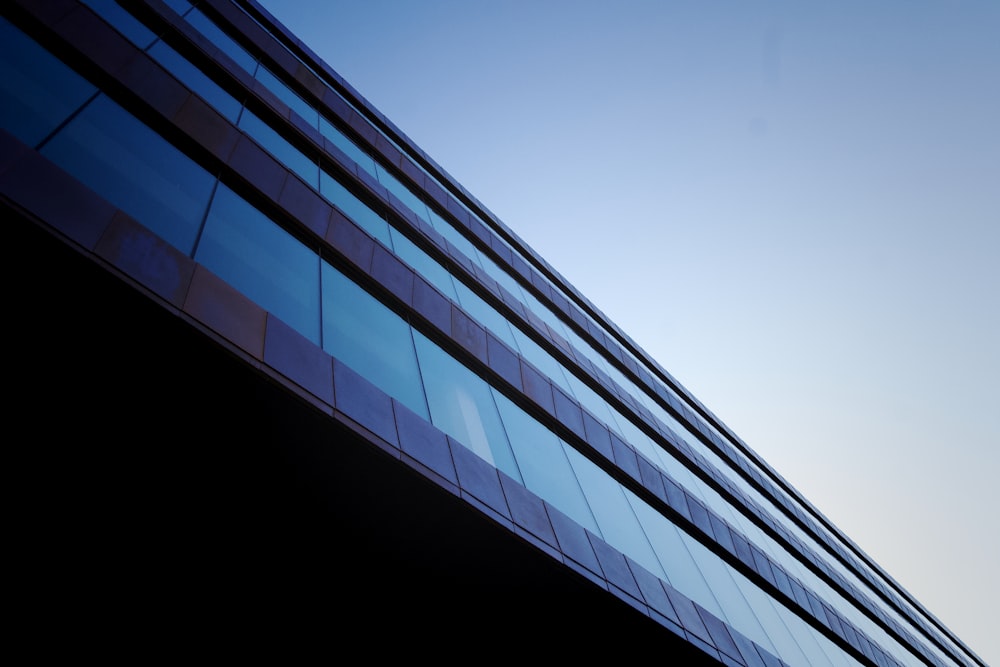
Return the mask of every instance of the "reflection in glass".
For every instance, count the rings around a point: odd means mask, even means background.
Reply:
[[[413,333],[422,377],[424,382],[432,423],[478,455],[520,482],[522,477],[518,471],[490,389],[487,383],[418,332]]]
[[[96,88],[27,36],[5,18],[0,17],[0,125],[29,146],[36,146],[96,92]]]
[[[323,349],[361,374],[387,394],[395,398],[424,419],[429,419],[409,325],[388,308],[329,264],[322,262],[323,322]]]
[[[186,254],[190,255],[214,184],[214,177],[164,139],[118,105],[102,94],[54,136],[40,151],[92,189]]]
[[[320,339],[319,310],[319,256],[224,185],[220,184],[207,217],[204,231],[194,258],[317,345]]]
[[[495,399],[510,443],[525,486],[584,527],[599,535],[601,533],[567,456],[562,442],[555,434],[514,404],[511,400],[494,390]]]

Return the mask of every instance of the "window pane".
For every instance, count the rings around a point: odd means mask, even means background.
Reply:
[[[557,436],[499,392],[494,392],[503,423],[525,486],[584,527],[599,535],[600,531],[574,472],[564,451],[563,444]]]
[[[350,140],[338,129],[331,124],[326,119],[321,117],[319,129],[322,134],[332,143],[369,174],[377,178],[374,160],[366,153]]]
[[[222,30],[203,13],[199,9],[194,9],[185,16],[186,20],[213,44],[218,47],[241,67],[253,76],[256,69],[257,63],[255,58]]]
[[[319,344],[319,256],[221,183],[213,200],[195,258],[218,275],[313,342]]]
[[[44,49],[4,18],[0,16],[0,125],[28,145],[36,146],[96,92],[96,88]]]
[[[303,180],[314,188],[319,188],[319,171],[318,162],[308,157],[257,116],[245,108],[240,118],[238,125],[259,144],[279,161],[299,175]]]
[[[609,544],[634,560],[656,576],[663,576],[663,571],[635,514],[626,497],[627,492],[619,483],[577,451],[567,446],[566,452],[600,528],[600,533]]]
[[[382,185],[398,198],[419,217],[425,221],[430,222],[426,204],[415,195],[405,186],[383,168],[376,164],[377,178]]]
[[[323,294],[323,349],[365,377],[387,394],[397,399],[417,414],[429,419],[409,325],[382,303],[327,263],[322,262]]]
[[[389,232],[389,226],[386,220],[359,199],[345,187],[325,172],[321,172],[321,194],[336,206],[352,220],[372,236],[380,241],[387,247],[392,247]]]
[[[114,0],[83,0],[83,4],[88,5],[109,24],[113,26],[140,49],[146,49],[156,38],[155,34]]]
[[[680,592],[721,619],[726,619],[719,604],[684,542],[681,530],[674,524],[648,504],[629,493],[629,501],[665,573],[665,580]]]
[[[455,290],[458,294],[461,307],[477,321],[488,329],[498,338],[512,347],[515,351],[519,351],[518,345],[511,331],[510,323],[495,309],[487,303],[459,280],[454,281]]]
[[[255,77],[280,99],[303,118],[311,127],[318,128],[319,112],[292,90],[263,66],[258,69]]]
[[[189,88],[200,96],[231,122],[236,123],[242,104],[178,52],[162,41],[159,41],[150,48],[148,54]]]
[[[451,274],[443,267],[407,238],[395,228],[389,227],[393,251],[401,260],[413,268],[425,279],[445,295],[454,301],[458,301],[457,295]]]
[[[41,152],[105,198],[186,254],[190,254],[212,190],[215,178],[164,139],[102,94],[92,102],[45,145]]]
[[[509,473],[514,468],[508,462],[512,461],[511,451],[494,402],[487,383],[418,332],[413,332],[421,373],[424,380],[432,423],[484,459]]]

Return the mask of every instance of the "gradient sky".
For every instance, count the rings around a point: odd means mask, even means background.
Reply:
[[[266,7],[617,324],[985,660],[1000,665],[1000,519],[1000,168],[1000,3],[995,0],[673,1],[503,0],[324,1],[264,0]]]

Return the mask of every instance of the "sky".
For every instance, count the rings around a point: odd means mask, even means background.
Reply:
[[[338,1],[264,0],[262,4],[656,360],[987,663],[1000,665],[1000,519],[1000,389],[1000,3],[995,0],[772,0],[503,0]]]

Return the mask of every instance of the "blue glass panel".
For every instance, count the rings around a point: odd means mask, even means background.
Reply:
[[[595,534],[602,535],[574,472],[568,460],[561,440],[553,433],[507,398],[494,390],[495,399],[512,449],[525,486]]]
[[[512,347],[515,351],[519,350],[517,342],[512,333],[510,323],[496,310],[460,281],[455,280],[455,289],[458,294],[461,307],[477,321],[488,329],[498,338]]]
[[[213,176],[121,107],[102,94],[92,102],[45,145],[41,152],[112,203],[126,212],[186,254],[191,253],[215,180]]]
[[[605,400],[598,395],[595,391],[585,384],[571,372],[567,371],[565,375],[568,383],[572,388],[574,397],[580,402],[583,407],[597,419],[621,436],[622,431],[618,424],[616,413]]]
[[[549,354],[517,327],[512,327],[512,332],[518,343],[517,348],[521,351],[521,355],[551,380],[557,384],[570,395],[574,395],[572,389],[568,383],[562,366]]]
[[[379,182],[398,198],[412,211],[419,217],[429,223],[429,217],[426,204],[416,196],[405,186],[400,181],[390,174],[380,165],[376,164],[377,178]]]
[[[445,295],[454,301],[459,301],[451,274],[437,262],[395,228],[390,226],[389,230],[394,252],[400,259],[413,268],[425,279]]]
[[[777,654],[777,650],[762,626],[755,609],[750,607],[740,588],[735,581],[735,576],[741,576],[720,559],[712,554],[698,542],[696,547],[691,546],[702,573],[725,610],[726,616],[734,628],[738,628],[742,634],[750,638],[773,654]],[[810,662],[810,665],[821,665],[825,662]]]
[[[805,624],[798,616],[784,614],[786,610],[758,587],[737,572],[734,580],[750,605],[754,610],[760,624],[764,629],[774,649],[774,654],[789,665],[810,664],[803,653],[790,628],[795,628],[799,633]],[[814,632],[810,628],[805,632]],[[751,632],[746,632],[747,636],[751,636]]]
[[[480,254],[479,261],[484,270],[512,295],[524,303],[525,301],[524,295],[520,286],[509,274],[504,271],[494,262],[491,259]]]
[[[238,122],[240,128],[245,130],[254,140],[281,162],[297,174],[307,183],[314,188],[319,189],[319,169],[318,162],[308,157],[257,116],[245,108]]]
[[[149,55],[153,58],[185,85],[200,96],[226,118],[235,124],[237,120],[242,104],[177,51],[162,41],[159,41],[148,50]]]
[[[164,0],[165,4],[169,6],[177,13],[182,16],[192,8],[191,3],[186,0]]]
[[[35,147],[96,92],[96,88],[44,49],[4,18],[0,16],[0,125],[25,143]]]
[[[305,120],[309,125],[318,129],[319,119],[318,111],[273,74],[261,65],[254,77],[263,84],[281,100]]]
[[[156,38],[155,34],[114,0],[83,0],[83,4],[88,5],[109,24],[113,26],[128,39],[141,49],[147,48]]]
[[[193,9],[185,17],[188,22],[213,44],[220,49],[240,66],[253,76],[257,67],[257,60],[253,56],[222,30],[210,19],[198,9]]]
[[[380,241],[387,247],[392,247],[390,238],[388,221],[365,204],[346,188],[323,170],[320,175],[320,192],[325,197],[357,224],[372,236]]]
[[[487,383],[422,335],[414,330],[414,340],[428,401],[432,423],[481,457],[520,481],[520,477],[512,463],[513,457],[489,387]]]
[[[430,210],[430,221],[435,230],[449,241],[466,257],[474,263],[481,266],[479,255],[474,246],[469,240],[450,224],[439,215]]]
[[[319,256],[221,183],[212,202],[195,258],[222,278],[317,345],[320,339],[319,316]]]
[[[726,619],[719,604],[686,546],[680,530],[665,517],[633,494],[629,493],[627,497],[662,567],[666,581],[683,594],[720,618]]]
[[[373,177],[377,178],[374,160],[365,152],[344,135],[340,130],[335,127],[324,118],[321,117],[319,127],[320,133],[363,169]]]
[[[664,573],[634,512],[626,498],[627,491],[618,482],[573,448],[566,446],[565,450],[595,517],[605,541],[634,560],[656,576],[662,577]]]
[[[429,419],[409,325],[401,318],[371,295],[327,263],[322,262],[323,296],[323,348],[390,395],[424,418]]]

